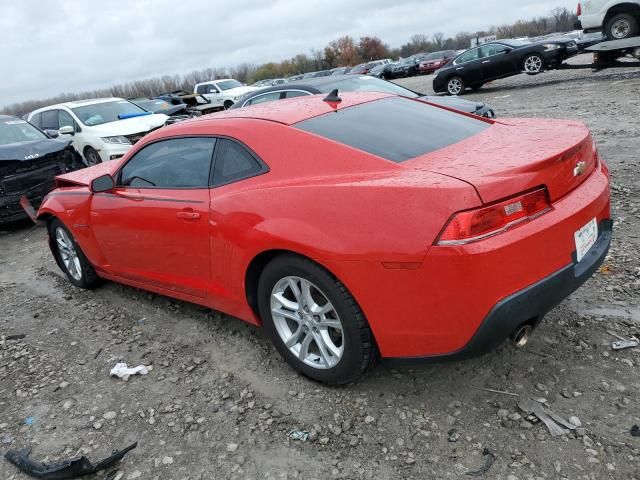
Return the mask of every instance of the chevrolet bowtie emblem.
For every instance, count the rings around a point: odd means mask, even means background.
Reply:
[[[586,171],[587,167],[587,163],[585,161],[581,161],[576,164],[576,165],[573,171],[574,178],[583,175]]]

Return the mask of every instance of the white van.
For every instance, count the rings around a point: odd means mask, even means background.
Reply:
[[[41,108],[29,114],[28,121],[43,130],[57,130],[62,138],[73,137],[72,145],[85,160],[88,166],[122,157],[137,141],[150,132],[165,125],[169,117],[163,114],[153,114],[126,100],[119,98],[104,98],[69,102]]]

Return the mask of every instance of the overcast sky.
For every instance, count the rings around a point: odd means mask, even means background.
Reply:
[[[165,74],[184,73],[197,69],[284,60],[296,54],[321,49],[330,41],[346,33],[356,38],[365,35],[375,35],[394,48],[406,43],[413,34],[441,32],[448,36],[461,31],[478,31],[496,25],[548,14],[556,5],[574,9],[576,0],[419,0],[297,0],[108,0],[4,0],[0,9],[0,60],[3,74],[0,80],[0,106],[30,99],[43,98],[61,93],[95,89],[126,81]]]

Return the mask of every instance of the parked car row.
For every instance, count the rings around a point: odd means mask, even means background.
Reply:
[[[337,89],[340,92],[379,92],[417,99],[484,117],[495,118],[495,114],[492,108],[483,102],[475,102],[453,97],[426,96],[391,82],[363,75],[339,75],[309,79],[302,79],[296,82],[290,82],[286,84],[266,88],[250,93],[240,99],[231,109],[236,109],[268,102],[318,94],[327,94]]]

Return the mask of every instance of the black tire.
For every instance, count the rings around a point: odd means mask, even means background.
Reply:
[[[84,157],[86,162],[88,166],[91,166],[96,165],[102,162],[101,158],[97,151],[91,147],[86,147],[84,151]]]
[[[446,91],[448,95],[463,95],[465,91],[466,86],[462,78],[458,76],[453,76],[447,80],[446,87]]]
[[[227,110],[233,106],[235,104],[232,101],[228,100],[224,102],[224,109]]]
[[[355,381],[375,364],[379,355],[372,332],[364,315],[354,298],[342,283],[324,268],[310,260],[293,254],[283,254],[270,261],[261,273],[258,286],[258,304],[260,315],[265,329],[277,350],[289,365],[311,379],[331,385],[340,385]],[[280,281],[289,276],[299,277],[308,281],[318,288],[333,305],[341,323],[343,335],[342,339],[343,353],[337,364],[331,368],[321,369],[304,363],[286,346],[276,327],[271,310],[271,295],[274,288]]]
[[[627,13],[620,13],[611,17],[606,23],[605,32],[607,39],[612,40],[617,40],[632,37],[638,35],[640,28],[637,18]]]
[[[533,53],[528,55],[523,59],[522,64],[522,68],[525,73],[529,75],[536,75],[544,71],[545,63],[544,58],[539,53]]]
[[[92,265],[86,257],[70,231],[65,225],[56,218],[53,218],[49,223],[48,227],[52,251],[58,264],[72,284],[77,287],[84,289],[92,289],[99,285],[100,279]],[[61,246],[57,239],[59,229],[63,231],[71,241],[73,249],[77,257],[80,266],[79,271],[79,276],[74,277],[73,273],[66,265],[63,259],[63,254]]]

